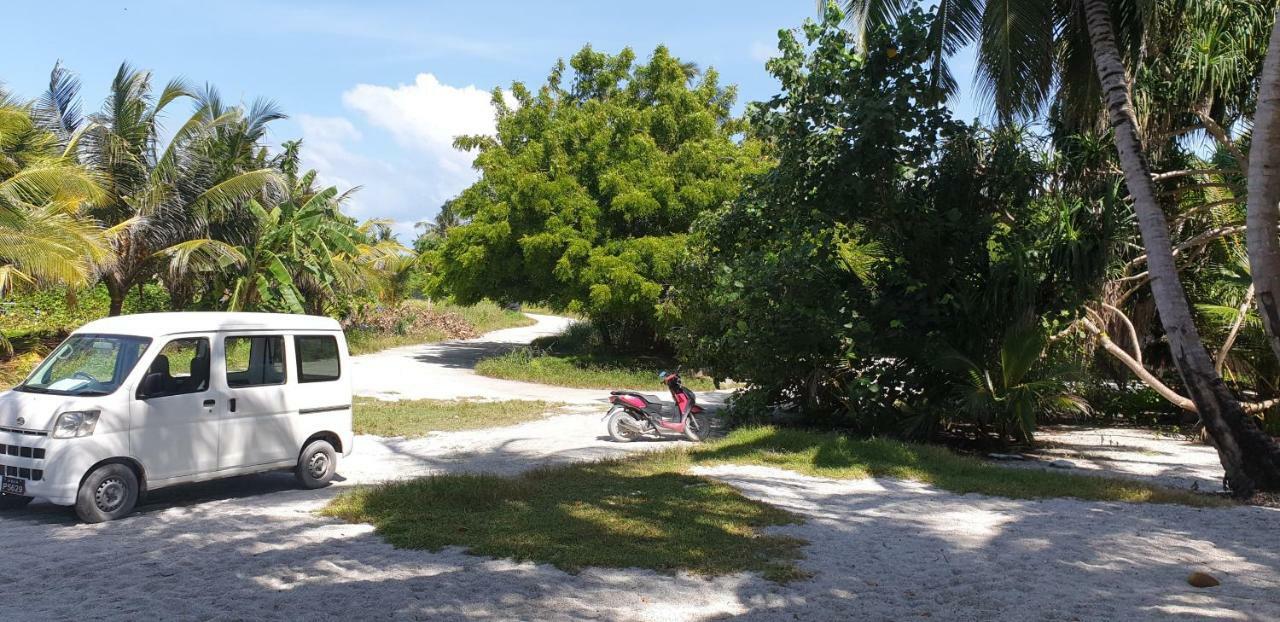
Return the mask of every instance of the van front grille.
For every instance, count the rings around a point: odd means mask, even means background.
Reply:
[[[45,458],[45,449],[24,446],[0,444],[0,455],[4,455],[41,460]]]
[[[35,430],[19,428],[0,426],[0,432],[4,432],[34,436],[47,436],[49,432],[42,430]]]
[[[14,477],[36,481],[42,480],[45,472],[41,469],[32,469],[24,467],[19,467],[11,465],[6,465],[0,464],[0,472],[9,477]]]

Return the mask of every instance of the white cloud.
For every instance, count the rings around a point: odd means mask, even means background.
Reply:
[[[305,166],[317,169],[323,184],[343,187],[362,186],[347,208],[356,218],[392,218],[403,242],[413,238],[412,223],[433,216],[441,204],[474,182],[479,175],[471,166],[474,154],[453,149],[454,138],[460,135],[494,134],[495,124],[491,93],[473,86],[457,87],[442,83],[431,73],[422,73],[411,83],[391,87],[361,83],[343,94],[343,105],[361,115],[354,120],[343,117],[320,117],[303,115],[298,118],[304,137],[303,157]],[[393,142],[381,146],[376,157],[365,155],[375,148],[364,141],[367,134],[374,144],[384,130]]]
[[[449,178],[470,182],[475,176],[471,169],[473,154],[453,149],[454,138],[461,135],[490,134],[494,133],[494,110],[491,104],[491,94],[474,86],[456,87],[441,83],[432,73],[418,74],[413,84],[394,87],[361,84],[343,94],[344,105],[362,113],[369,123],[388,131],[401,145],[428,155]]]

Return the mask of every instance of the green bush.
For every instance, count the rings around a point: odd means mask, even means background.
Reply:
[[[58,339],[89,322],[107,316],[110,300],[105,285],[96,286],[73,292],[50,289],[25,292],[5,298],[0,304],[0,334],[10,341],[17,352],[28,351],[37,344]],[[159,285],[147,284],[140,294],[137,288],[130,290],[124,302],[124,314],[165,311],[169,309],[169,297],[167,291]]]

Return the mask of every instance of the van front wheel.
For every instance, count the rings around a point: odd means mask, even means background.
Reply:
[[[105,464],[89,474],[79,488],[75,510],[80,519],[89,523],[98,523],[118,519],[132,512],[137,502],[139,490],[138,480],[132,469],[124,464]]]
[[[329,485],[336,472],[337,457],[335,451],[329,442],[322,440],[316,440],[307,445],[301,453],[295,472],[297,479],[305,488],[312,489],[322,488]]]

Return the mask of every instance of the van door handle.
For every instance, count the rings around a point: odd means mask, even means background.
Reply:
[[[203,401],[203,406],[206,407],[211,407],[215,405],[216,401],[217,400],[211,399],[207,399]]]
[[[233,398],[229,400],[229,408],[230,412],[236,412],[236,400],[237,399]]]

